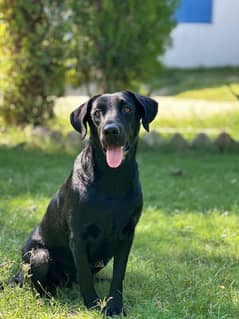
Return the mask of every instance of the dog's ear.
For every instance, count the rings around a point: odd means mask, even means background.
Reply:
[[[96,95],[86,102],[77,108],[72,112],[70,116],[70,120],[71,124],[75,130],[76,130],[81,134],[81,138],[84,139],[87,133],[87,123],[89,120],[91,107],[92,103],[99,95]]]
[[[136,101],[136,102],[140,108],[141,115],[142,119],[142,124],[145,129],[145,130],[149,131],[149,125],[153,120],[157,114],[158,110],[158,103],[154,100],[152,98],[146,97],[130,91],[127,91],[127,93],[131,95]]]

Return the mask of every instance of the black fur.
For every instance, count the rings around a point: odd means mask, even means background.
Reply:
[[[135,228],[141,213],[143,202],[137,164],[135,158],[139,129],[141,120],[145,129],[149,131],[149,124],[157,114],[157,103],[151,99],[128,91],[111,94],[106,94],[94,97],[71,113],[71,124],[84,138],[87,131],[87,122],[90,128],[90,138],[88,143],[76,159],[71,173],[66,181],[52,199],[41,222],[31,234],[23,249],[23,261],[30,266],[31,279],[37,290],[41,293],[48,291],[54,293],[56,286],[69,283],[73,281],[78,281],[85,304],[90,309],[96,307],[99,299],[93,284],[93,275],[103,268],[113,256],[114,260],[113,271],[108,301],[104,311],[109,316],[120,314],[123,310],[123,283],[128,257],[133,240]],[[110,146],[122,146],[124,150],[124,159],[119,167],[111,168],[107,165],[105,150]]]

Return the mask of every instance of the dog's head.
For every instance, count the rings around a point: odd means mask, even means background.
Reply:
[[[72,112],[70,117],[72,126],[81,134],[82,139],[85,138],[87,131],[87,123],[89,124],[91,132],[91,140],[99,145],[105,154],[108,167],[115,168],[119,167],[129,151],[136,145],[138,135],[141,121],[144,128],[149,132],[149,124],[156,116],[158,108],[157,102],[150,98],[128,91],[124,91],[111,94],[104,94],[95,96]]]

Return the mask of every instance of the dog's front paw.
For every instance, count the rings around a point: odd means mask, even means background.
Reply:
[[[106,306],[104,307],[103,312],[106,316],[110,316],[111,317],[113,316],[122,314],[122,315],[126,316],[126,314],[123,308],[123,305],[122,300],[116,300],[119,298],[110,297],[107,302]]]

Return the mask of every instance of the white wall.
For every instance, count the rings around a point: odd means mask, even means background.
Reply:
[[[164,63],[168,66],[173,67],[192,67],[207,66],[211,67],[216,66],[225,66],[229,65],[234,66],[239,66],[239,0],[213,0],[213,16],[212,24],[188,23],[181,23],[173,30],[172,34],[173,45],[166,53],[163,58]]]

